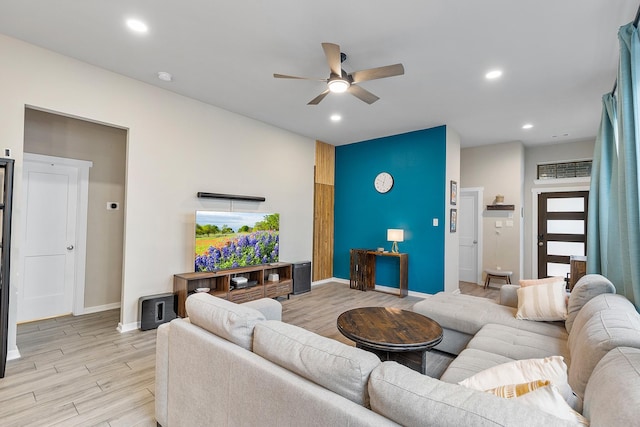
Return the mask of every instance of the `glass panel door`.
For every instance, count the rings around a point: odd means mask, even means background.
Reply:
[[[560,276],[567,277],[570,271],[570,257],[575,255],[584,256],[586,249],[586,232],[588,212],[588,191],[566,192],[544,193],[538,195],[538,277]]]

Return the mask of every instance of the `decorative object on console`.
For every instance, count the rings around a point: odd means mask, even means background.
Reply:
[[[268,281],[271,282],[278,282],[279,280],[279,274],[275,273],[273,273],[268,275]]]
[[[404,240],[404,230],[400,229],[388,229],[387,232],[387,241],[390,241],[394,243],[392,243],[391,252],[394,253],[398,253],[399,251],[398,246],[398,242],[403,242]]]

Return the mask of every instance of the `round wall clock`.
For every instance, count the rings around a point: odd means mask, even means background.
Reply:
[[[393,186],[394,182],[392,175],[386,172],[380,172],[376,177],[374,181],[374,186],[376,190],[380,193],[385,193],[391,190]]]

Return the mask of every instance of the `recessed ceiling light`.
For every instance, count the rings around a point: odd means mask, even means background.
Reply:
[[[491,70],[493,71],[489,71],[485,76],[485,78],[491,80],[496,79],[502,76],[503,72],[500,70]]]
[[[338,114],[334,114],[330,116],[331,121],[336,122],[341,121],[342,117]]]
[[[523,129],[527,130],[533,128],[533,124],[527,123],[522,126],[522,130]]]
[[[158,78],[163,81],[170,82],[171,82],[173,78],[171,74],[170,73],[161,71],[157,73]]]
[[[146,33],[148,30],[148,26],[143,22],[139,20],[135,19],[129,19],[125,22],[130,30],[140,33]]]

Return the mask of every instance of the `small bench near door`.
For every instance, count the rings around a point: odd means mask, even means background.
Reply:
[[[511,284],[511,279],[512,271],[505,270],[501,270],[485,269],[486,279],[485,277],[484,289],[488,288],[490,283],[491,279],[499,279],[505,281],[506,284]]]

